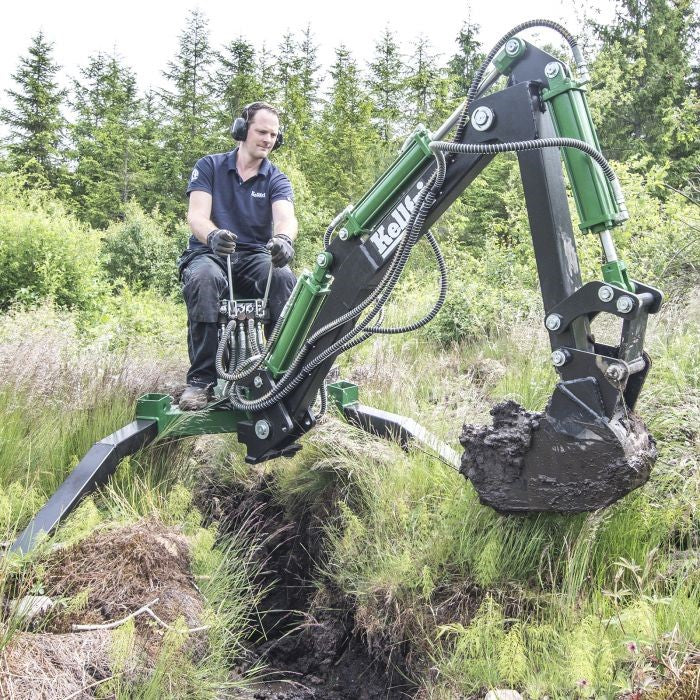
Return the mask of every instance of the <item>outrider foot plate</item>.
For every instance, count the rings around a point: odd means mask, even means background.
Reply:
[[[459,440],[464,448],[460,472],[472,482],[482,503],[502,513],[554,512],[569,513],[591,511],[608,506],[646,482],[657,455],[654,441],[641,420],[634,414],[609,419],[580,413],[557,419],[546,413],[528,412],[512,400],[497,404],[492,410],[493,427],[465,425]]]

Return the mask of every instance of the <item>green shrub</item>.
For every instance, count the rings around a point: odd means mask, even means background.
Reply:
[[[14,304],[28,305],[50,297],[58,306],[81,309],[91,307],[103,290],[98,262],[99,240],[97,234],[68,214],[62,205],[40,190],[24,190],[16,177],[0,176],[0,298],[0,309],[6,309]]]
[[[177,229],[174,235],[167,235],[166,224],[158,213],[146,214],[136,202],[125,204],[123,220],[111,224],[104,233],[102,256],[102,263],[110,279],[114,282],[122,280],[135,290],[150,288],[165,294],[173,293],[178,287],[177,280],[176,260],[182,250],[186,247],[188,234],[184,227]]]
[[[450,253],[448,261],[450,275],[448,279],[448,292],[445,304],[435,319],[426,328],[427,334],[443,343],[455,341],[473,341],[496,336],[509,330],[518,321],[529,317],[542,306],[539,291],[529,286],[532,271],[518,262],[513,251],[492,242],[485,245],[488,250],[481,259],[476,259],[465,251]]]

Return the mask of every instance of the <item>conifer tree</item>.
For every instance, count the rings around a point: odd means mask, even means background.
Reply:
[[[140,105],[136,90],[136,77],[129,68],[121,64],[118,57],[99,54],[90,59],[86,67],[80,70],[80,78],[74,82],[74,97],[72,105],[77,116],[71,128],[72,144],[71,156],[76,165],[71,177],[74,197],[81,217],[94,226],[105,227],[119,214],[123,206],[136,191],[136,172],[139,167],[138,144],[136,132],[140,117]]]
[[[163,212],[171,216],[182,217],[186,209],[185,190],[190,173],[197,159],[216,149],[225,134],[215,132],[213,109],[213,88],[210,73],[213,57],[209,41],[208,21],[201,11],[195,10],[189,13],[185,28],[180,34],[177,53],[164,73],[171,86],[169,90],[163,91],[162,96],[167,122],[164,126],[164,138],[162,154],[158,164],[162,184]]]
[[[53,60],[53,44],[47,41],[41,30],[31,41],[27,56],[20,58],[19,65],[12,77],[18,87],[6,91],[13,104],[13,108],[4,108],[0,114],[0,119],[10,128],[7,141],[8,163],[11,168],[24,171],[30,184],[56,187],[62,178],[62,165],[61,144],[65,121],[61,113],[61,105],[66,93],[58,84],[56,76],[60,68]]]
[[[316,191],[324,194],[325,201],[331,209],[337,210],[362,193],[371,183],[375,174],[374,155],[379,144],[377,133],[371,123],[372,103],[363,87],[363,81],[356,62],[348,48],[341,44],[336,50],[335,62],[330,70],[333,83],[313,143],[318,148],[313,168],[309,168],[307,175]]]
[[[313,120],[318,82],[315,74],[318,69],[316,62],[316,49],[309,26],[298,43],[290,33],[284,36],[278,50],[277,63],[277,105],[281,112],[281,120],[284,131],[286,149],[295,154],[298,162],[302,163],[306,160],[309,150],[308,140]]]
[[[421,123],[432,128],[445,116],[446,108],[445,104],[448,98],[448,86],[449,82],[429,41],[424,35],[419,35],[413,45],[413,50],[408,62],[408,73],[406,77],[406,83],[408,99],[406,109],[412,128]]]
[[[448,62],[448,72],[452,80],[452,93],[453,97],[460,100],[465,98],[474,76],[485,57],[481,49],[481,43],[478,38],[480,28],[478,24],[473,23],[469,17],[463,24],[455,41],[458,46],[458,50]]]
[[[601,144],[609,156],[616,159],[627,159],[632,156],[648,154],[658,159],[670,159],[677,183],[682,181],[688,168],[697,160],[700,135],[700,96],[694,80],[693,56],[697,49],[698,17],[692,0],[616,0],[616,20],[610,25],[593,24],[594,33],[602,43],[593,65],[593,88],[589,94],[595,121],[601,125]]]
[[[228,150],[231,145],[231,140],[228,132],[233,120],[240,115],[245,105],[260,99],[262,87],[256,74],[255,49],[244,37],[239,37],[223,47],[223,50],[217,53],[218,66],[214,73],[214,84],[217,101],[216,118],[216,133],[221,136],[221,144],[217,150]]]
[[[395,35],[386,27],[375,47],[374,59],[369,63],[369,77],[367,83],[373,103],[373,122],[382,141],[387,144],[393,141],[398,132],[403,130],[401,123],[404,83],[404,65]]]

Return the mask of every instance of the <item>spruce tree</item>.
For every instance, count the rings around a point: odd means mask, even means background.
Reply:
[[[139,166],[137,131],[140,118],[140,103],[137,95],[135,74],[116,57],[99,54],[90,59],[86,67],[80,69],[80,78],[74,81],[74,97],[72,105],[77,117],[71,127],[71,155],[75,165],[71,178],[74,199],[81,217],[94,226],[105,227],[121,213],[123,206],[137,191],[137,173]]]
[[[216,125],[216,132],[221,138],[221,144],[217,150],[228,150],[231,146],[229,130],[233,120],[241,114],[244,106],[259,99],[263,89],[256,74],[255,48],[241,36],[226,45],[216,55],[218,63],[213,82],[217,98],[215,119]]]
[[[19,65],[12,77],[18,87],[6,91],[13,104],[13,108],[4,108],[0,114],[0,118],[9,128],[9,135],[6,142],[8,154],[8,164],[11,168],[24,171],[30,184],[56,187],[62,180],[62,163],[61,144],[65,121],[61,113],[61,105],[66,93],[58,84],[56,76],[60,68],[53,60],[53,44],[47,41],[41,30],[31,41],[27,56],[20,58]]]
[[[423,35],[419,35],[413,44],[413,49],[408,62],[408,72],[406,78],[406,85],[408,98],[406,108],[411,127],[415,127],[419,122],[433,129],[446,116],[445,112],[451,111],[448,104],[449,81],[428,39]]]
[[[167,122],[163,130],[163,149],[158,164],[161,179],[162,211],[172,217],[183,217],[186,210],[186,200],[184,196],[189,176],[196,161],[201,157],[217,149],[224,137],[224,126],[220,124],[218,133],[214,128],[213,89],[210,73],[213,57],[209,41],[208,21],[201,11],[195,10],[189,13],[185,28],[180,34],[177,53],[164,73],[172,88],[161,93]]]
[[[372,183],[377,171],[375,160],[379,139],[371,123],[372,103],[363,86],[363,81],[356,62],[348,48],[342,44],[335,50],[336,57],[331,72],[333,83],[313,141],[317,151],[317,157],[313,160],[314,166],[307,169],[307,176],[318,193],[323,193],[325,203],[333,210],[338,210],[357,197]]]
[[[386,27],[375,47],[374,59],[369,63],[369,77],[367,83],[373,103],[373,122],[382,141],[387,145],[393,141],[398,132],[403,131],[403,127],[401,118],[403,113],[404,71],[404,65],[397,41],[393,33]]]
[[[318,82],[315,75],[318,68],[316,61],[317,48],[314,43],[310,29],[308,26],[299,42],[290,33],[284,36],[278,50],[276,76],[277,107],[281,110],[281,122],[284,129],[286,149],[294,154],[300,164],[308,159],[310,145],[308,141],[312,127]]]
[[[700,132],[700,99],[694,76],[693,56],[697,49],[698,17],[692,0],[617,0],[615,21],[609,25],[593,24],[594,33],[602,44],[592,67],[592,88],[589,94],[594,118],[599,127],[602,146],[609,157],[620,159],[646,155],[670,161],[672,180],[680,184],[697,160]]]
[[[448,62],[448,72],[452,80],[452,97],[461,100],[465,98],[474,76],[485,57],[478,36],[480,28],[478,24],[473,23],[469,17],[463,24],[455,41],[458,46],[458,50]]]

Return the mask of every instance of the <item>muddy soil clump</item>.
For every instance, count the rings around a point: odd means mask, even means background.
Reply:
[[[543,413],[527,411],[513,401],[503,401],[492,408],[493,426],[464,425],[460,439],[464,449],[460,472],[472,482],[482,503],[504,514],[544,512],[576,513],[596,510],[610,505],[647,481],[657,454],[654,440],[640,419],[633,413],[608,420],[590,413],[572,409],[560,399],[551,414],[549,409]]]
[[[254,540],[261,569],[259,585],[268,590],[260,604],[257,634],[250,644],[248,657],[237,671],[242,674],[253,665],[262,662],[266,667],[262,680],[243,697],[260,700],[397,700],[411,697],[415,688],[407,679],[403,670],[395,667],[387,669],[386,655],[371,656],[360,635],[355,632],[354,615],[341,595],[326,588],[320,593],[314,577],[318,578],[317,566],[323,559],[323,539],[318,515],[306,514],[299,520],[292,520],[273,498],[268,477],[260,476],[254,483],[215,488],[205,496],[216,512],[223,530],[243,532]]]

